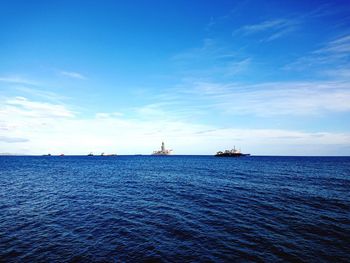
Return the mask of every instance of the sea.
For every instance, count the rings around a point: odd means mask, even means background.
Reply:
[[[0,156],[0,262],[350,262],[350,157],[290,157],[256,156],[236,158],[221,158],[210,156],[173,156],[21,156]]]

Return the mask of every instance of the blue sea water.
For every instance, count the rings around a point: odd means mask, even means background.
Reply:
[[[0,158],[0,261],[7,262],[230,262],[241,261],[290,262],[350,262],[350,157],[264,157],[218,158],[207,156],[173,156],[59,157],[4,157]]]

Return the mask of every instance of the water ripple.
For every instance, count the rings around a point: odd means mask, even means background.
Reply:
[[[0,261],[9,262],[226,262],[240,261],[297,262],[303,261],[318,262],[350,262],[350,252],[348,241],[350,237],[350,158],[260,157],[254,157],[238,159],[190,156],[172,156],[168,158],[123,156],[114,158],[80,157],[0,157]]]

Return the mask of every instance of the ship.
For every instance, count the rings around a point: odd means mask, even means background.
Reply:
[[[115,156],[117,156],[117,154],[105,154],[103,151],[101,154],[102,157]]]
[[[164,141],[163,143],[162,141],[161,149],[159,150],[154,151],[152,154],[153,155],[168,155],[172,154],[172,149],[165,149]]]
[[[93,156],[93,153],[91,152],[86,156]]]
[[[243,153],[239,150],[234,147],[232,150],[225,150],[224,152],[220,151],[215,154],[216,157],[237,157],[250,156],[250,154],[245,154]]]

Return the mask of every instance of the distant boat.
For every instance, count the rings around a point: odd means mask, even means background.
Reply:
[[[42,156],[51,156],[50,152],[49,154],[45,154]]]
[[[234,149],[230,150],[225,150],[224,152],[220,151],[215,154],[215,157],[237,157],[250,156],[250,154],[245,154],[243,153],[239,150],[235,149],[235,146]]]
[[[93,156],[93,153],[91,152],[86,156]]]
[[[60,154],[59,156],[64,156],[64,154]]]
[[[107,157],[110,156],[117,156],[117,154],[109,154],[101,153],[101,156]]]
[[[173,152],[172,151],[171,149],[165,149],[164,141],[163,143],[162,141],[161,150],[155,151],[151,154],[154,155],[169,155]]]

